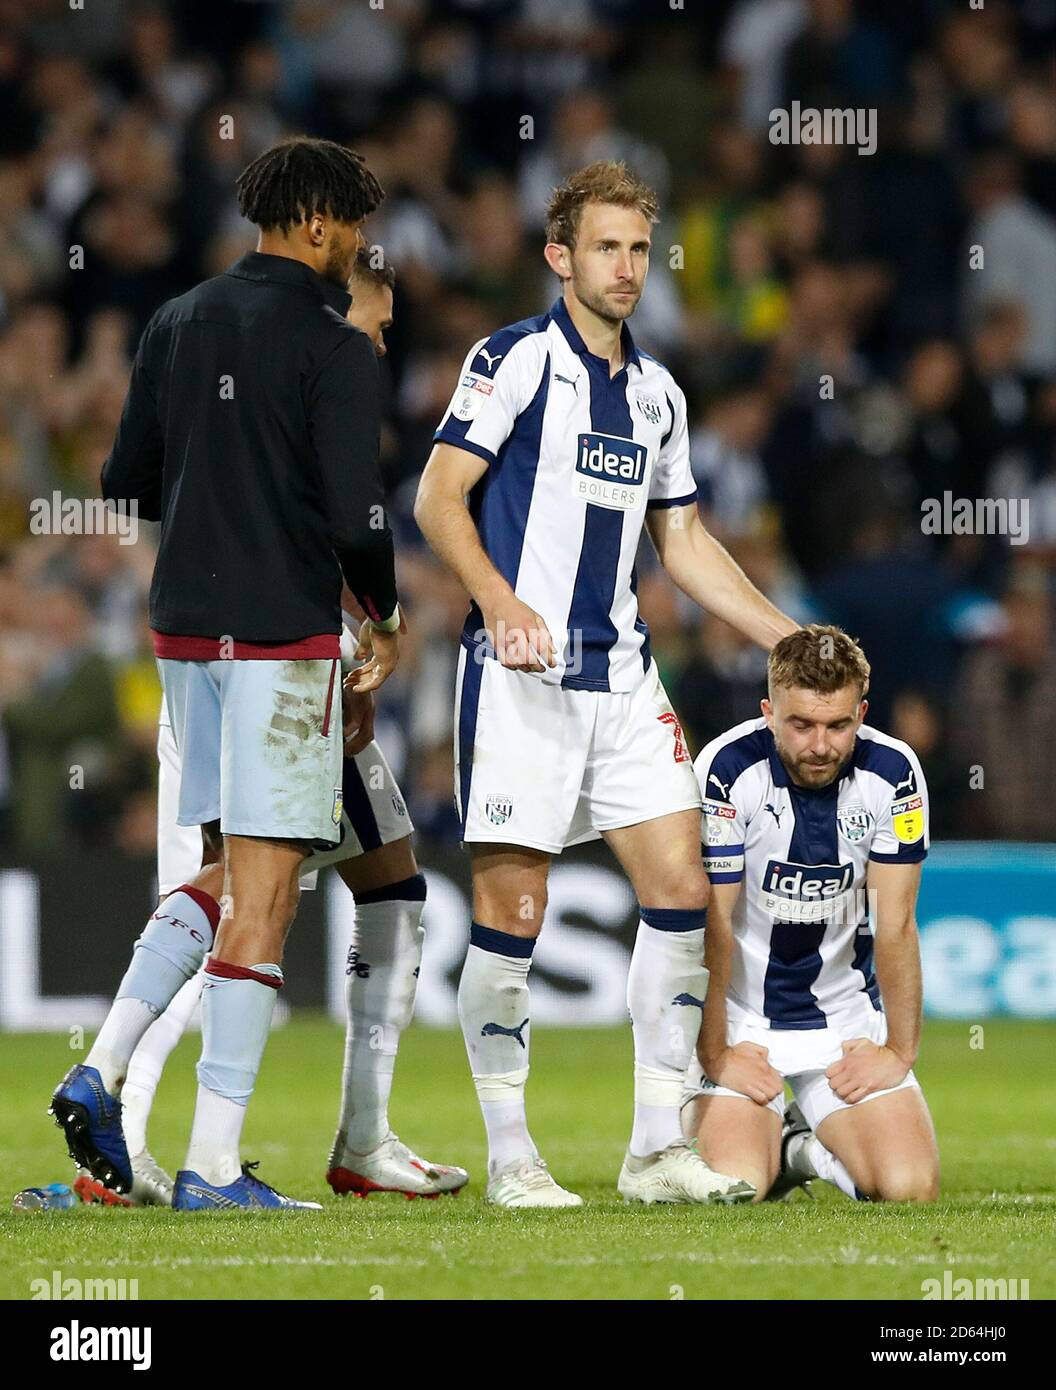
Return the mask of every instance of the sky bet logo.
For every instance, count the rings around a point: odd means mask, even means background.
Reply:
[[[575,495],[590,503],[616,510],[627,511],[639,507],[648,459],[648,447],[629,439],[595,433],[583,433],[578,436],[577,456],[574,483]]]
[[[853,908],[854,864],[805,866],[770,859],[763,875],[759,901],[761,907],[773,918],[790,922],[830,922],[846,907]]]

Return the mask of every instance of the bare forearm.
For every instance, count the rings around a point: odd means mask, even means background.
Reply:
[[[797,628],[798,624],[780,610],[755,587],[723,546],[701,524],[693,524],[681,539],[672,538],[662,553],[663,564],[678,587],[702,607],[728,623],[767,651],[781,638]]]
[[[476,527],[463,500],[438,493],[421,492],[415,508],[415,518],[427,541],[437,558],[455,574],[482,610],[490,608],[499,595],[510,592],[510,587],[485,552]]]
[[[878,930],[874,949],[877,979],[888,1024],[887,1046],[910,1066],[915,1062],[919,1049],[922,1009],[922,978],[918,935],[915,922],[911,920],[907,924],[894,928],[888,927]]]
[[[705,963],[709,972],[709,977],[697,1053],[702,1063],[717,1058],[726,1047],[726,995],[729,983],[732,948],[732,940],[728,930],[715,922],[713,913],[706,932]]]

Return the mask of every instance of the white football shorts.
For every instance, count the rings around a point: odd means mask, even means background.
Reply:
[[[815,1131],[825,1118],[836,1111],[853,1108],[833,1091],[825,1074],[827,1068],[842,1057],[842,1043],[855,1038],[867,1037],[879,1046],[887,1040],[887,1021],[883,1012],[871,1010],[868,1018],[850,1018],[846,1024],[803,1030],[772,1030],[752,1015],[728,1005],[727,1042],[730,1047],[742,1042],[752,1042],[768,1049],[770,1065],[784,1078],[811,1129]],[[694,1058],[687,1072],[683,1106],[697,1095],[743,1097],[741,1093],[713,1083],[703,1075],[699,1062]],[[858,1105],[920,1084],[911,1069],[898,1086],[875,1092],[854,1104]],[[785,1100],[780,1094],[767,1106],[779,1116],[783,1115]]]
[[[316,871],[411,835],[413,827],[404,799],[380,746],[374,740],[353,758],[342,758],[343,803],[339,828],[340,844],[328,850],[316,850],[303,860],[300,875],[303,888],[314,887]],[[194,879],[201,867],[202,843],[199,827],[185,827],[177,824],[177,805],[180,781],[180,759],[163,704],[159,725],[157,746],[159,763],[157,859],[159,893],[162,897]]]
[[[566,689],[504,667],[494,658],[482,658],[462,645],[459,656],[455,708],[455,799],[465,842],[497,842],[558,854],[568,846],[599,838],[601,832],[700,807],[700,796],[688,748],[653,661],[636,690],[624,693]]]

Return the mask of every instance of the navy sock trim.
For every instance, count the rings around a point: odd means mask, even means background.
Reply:
[[[665,909],[640,907],[640,919],[654,929],[670,932],[685,932],[704,929],[706,924],[706,909]]]
[[[470,944],[486,951],[515,958],[530,958],[534,952],[535,939],[523,938],[472,922],[470,934]]]
[[[854,1189],[855,1200],[862,1202],[871,1202],[871,1198],[860,1190],[856,1185]]]
[[[359,906],[390,900],[417,901],[424,902],[426,898],[426,880],[423,874],[419,873],[402,880],[370,891],[354,894],[355,903]]]

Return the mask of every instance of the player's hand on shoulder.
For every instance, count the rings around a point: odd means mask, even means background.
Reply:
[[[348,757],[353,757],[365,748],[373,739],[375,709],[373,693],[369,692],[357,692],[354,685],[359,673],[353,671],[344,681],[342,686],[344,754]]]
[[[358,694],[377,690],[393,672],[398,664],[400,649],[399,644],[400,636],[407,631],[406,620],[401,609],[399,628],[391,633],[382,632],[368,619],[361,625],[355,659],[366,663],[351,674],[353,692]]]
[[[784,1085],[782,1076],[769,1064],[767,1048],[751,1042],[742,1042],[726,1049],[714,1059],[703,1061],[704,1072],[716,1084],[741,1093],[764,1106],[783,1093]]]
[[[540,672],[555,664],[554,642],[542,617],[512,593],[483,613],[485,629],[496,656],[501,665],[514,670]]]
[[[896,1087],[904,1080],[910,1068],[906,1062],[887,1046],[878,1045],[866,1038],[857,1038],[843,1042],[843,1057],[827,1069],[826,1075],[835,1094],[846,1103],[853,1104],[876,1092]]]

